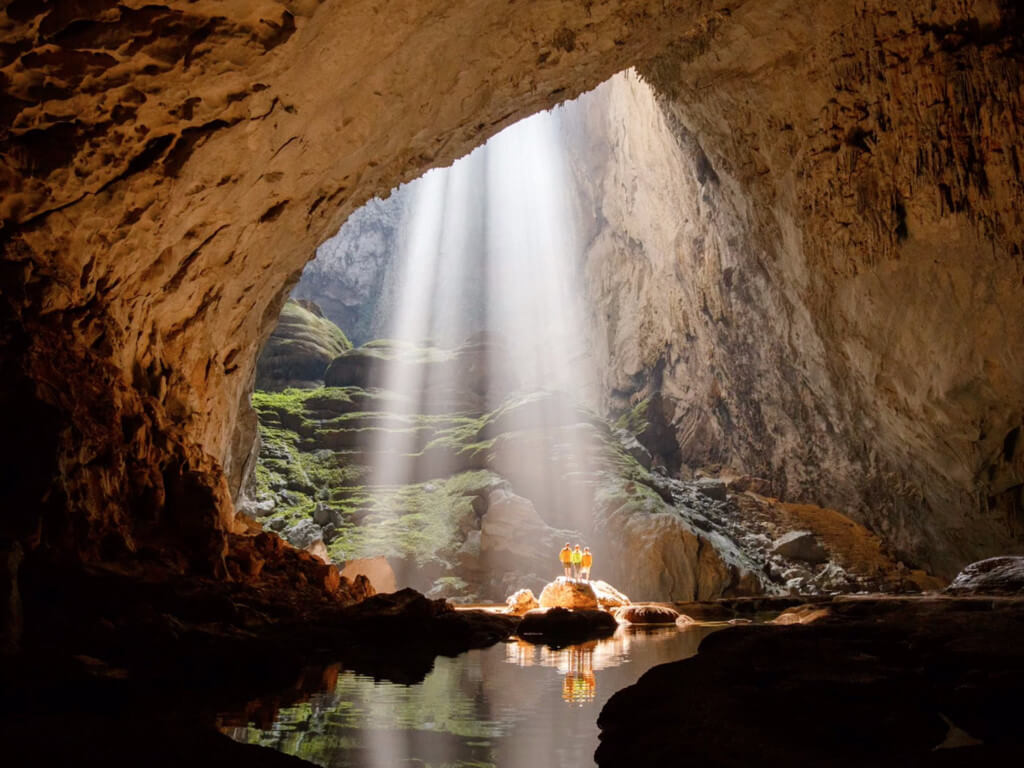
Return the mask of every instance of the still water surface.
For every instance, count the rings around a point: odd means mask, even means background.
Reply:
[[[598,742],[597,715],[613,693],[635,682],[651,666],[695,655],[700,641],[714,629],[700,626],[687,629],[620,627],[613,637],[558,649],[518,640],[437,660],[433,670],[422,683],[410,686],[380,681],[348,671],[329,672],[322,690],[298,705],[275,711],[272,722],[223,728],[234,739],[273,748],[330,768],[463,767],[537,768],[591,766]]]

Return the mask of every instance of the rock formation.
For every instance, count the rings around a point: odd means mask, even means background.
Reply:
[[[257,389],[274,391],[294,387],[314,388],[322,385],[327,368],[332,361],[352,346],[341,329],[324,316],[319,306],[309,301],[290,299],[284,306],[278,323],[263,349],[257,364],[255,382]]]
[[[1024,630],[1020,601],[964,598],[908,599],[847,598],[835,601],[814,623],[797,626],[755,626],[730,628],[705,638],[696,657],[650,669],[637,683],[615,694],[600,713],[601,743],[594,758],[599,766],[623,766],[637,763],[674,764],[683,753],[695,764],[784,766],[802,762],[844,767],[927,765],[968,766],[1018,762],[1024,752],[1024,739],[1012,723],[1024,677],[1022,646],[1005,640]],[[970,735],[972,741],[950,739],[958,729]]]
[[[618,621],[633,624],[677,624],[682,617],[679,612],[666,606],[652,605],[631,605],[618,608],[613,612]]]
[[[147,553],[170,571],[224,577],[237,522],[232,502],[251,463],[252,414],[247,405],[256,359],[304,262],[359,204],[428,168],[451,161],[518,117],[576,95],[632,64],[655,90],[662,109],[633,111],[653,129],[616,183],[630,192],[615,215],[606,204],[588,265],[596,332],[605,339],[607,382],[622,407],[649,392],[677,447],[665,459],[701,465],[720,463],[775,483],[776,494],[849,510],[909,560],[949,577],[974,558],[1021,548],[1024,413],[1022,235],[1020,15],[1008,0],[890,4],[878,0],[726,2],[519,3],[500,5],[434,0],[382,7],[369,2],[171,2],[142,6],[101,2],[8,3],[0,25],[0,248],[0,408],[4,435],[23,435],[0,452],[4,606],[19,605],[20,569],[44,561],[130,562]],[[637,312],[608,313],[622,285],[643,288]],[[23,612],[5,607],[4,642],[18,643]],[[658,199],[633,182],[637,171],[652,178]],[[609,96],[637,107],[629,89]]]
[[[508,597],[506,601],[507,607],[506,612],[521,616],[540,607],[536,597],[531,589],[520,589]]]
[[[1004,595],[1024,595],[1024,557],[997,557],[970,564],[955,578],[946,591],[955,595],[983,595],[987,594]]]
[[[545,586],[539,598],[540,608],[553,608],[558,607],[572,610],[577,609],[595,609],[599,607],[597,595],[594,589],[589,583],[559,577]]]

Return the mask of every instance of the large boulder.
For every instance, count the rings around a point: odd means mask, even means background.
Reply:
[[[584,609],[572,610],[557,607],[547,610],[542,608],[528,613],[524,616],[517,631],[520,637],[530,640],[578,642],[591,638],[613,635],[618,625],[614,617],[605,611]]]
[[[321,528],[311,519],[305,518],[290,527],[285,529],[283,535],[286,540],[293,546],[299,549],[309,550],[315,541],[323,539],[323,533]]]
[[[549,583],[543,590],[539,599],[540,607],[545,608],[586,609],[599,609],[599,603],[598,598],[593,586],[588,582],[574,581],[561,576],[554,581]]]
[[[649,605],[630,605],[617,608],[614,615],[618,621],[633,624],[675,624],[682,614],[667,606]]]
[[[597,597],[599,607],[607,609],[630,605],[631,602],[627,596],[606,582],[598,580],[588,582],[592,587]]]
[[[983,594],[1010,595],[1024,594],[1024,556],[1002,556],[990,558],[970,564],[960,572],[946,590],[948,593],[960,595]]]
[[[521,616],[540,607],[539,602],[531,589],[520,589],[508,597],[506,601],[507,606],[506,613]]]
[[[265,346],[257,363],[256,388],[267,390],[280,390],[290,387],[315,388],[322,383],[328,364],[352,346],[341,329],[324,317],[319,307],[313,302],[289,299],[283,309],[277,326]]]
[[[814,563],[824,562],[828,560],[828,553],[811,531],[792,531],[777,539],[772,549],[773,553],[786,558]]]

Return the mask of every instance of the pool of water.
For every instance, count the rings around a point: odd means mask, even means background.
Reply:
[[[380,681],[334,667],[323,673],[322,690],[306,698],[302,703],[260,715],[255,711],[222,717],[222,730],[236,740],[262,745],[332,768],[459,767],[541,768],[591,766],[598,741],[597,717],[610,695],[634,682],[651,666],[695,655],[700,641],[715,628],[699,626],[686,629],[620,627],[614,636],[558,649],[516,640],[449,658],[440,657],[424,682],[410,686]]]

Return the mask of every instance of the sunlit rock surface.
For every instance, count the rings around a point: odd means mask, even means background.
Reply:
[[[523,615],[529,611],[539,608],[540,604],[531,589],[521,589],[510,595],[506,600],[506,612],[516,615]]]
[[[1024,187],[1015,149],[1021,139],[1019,16],[1009,3],[905,4],[892,13],[879,13],[880,3],[743,3],[699,35],[638,69],[658,97],[655,105],[646,85],[630,77],[602,86],[581,122],[576,157],[594,214],[586,271],[594,343],[612,402],[623,408],[650,402],[648,442],[657,463],[724,467],[771,481],[771,495],[840,509],[880,534],[901,559],[950,578],[968,561],[1021,548],[1024,391],[1021,254],[1024,229],[1008,212],[1021,207]]]
[[[559,577],[545,586],[539,598],[540,608],[597,609],[599,605],[597,595],[594,588],[587,582]]]
[[[261,525],[302,546],[321,536],[335,562],[384,555],[394,569],[398,586],[410,585],[436,598],[501,601],[516,589],[528,588],[539,594],[560,569],[556,554],[566,541],[583,541],[594,549],[594,574],[623,589],[598,597],[604,607],[640,600],[708,600],[724,596],[789,593],[812,594],[868,590],[917,590],[943,587],[938,580],[899,564],[886,552],[879,538],[834,510],[786,504],[753,494],[729,492],[726,482],[704,478],[686,482],[646,468],[630,452],[634,438],[644,423],[626,417],[614,426],[561,393],[515,393],[489,410],[480,410],[490,397],[467,361],[504,355],[504,346],[492,339],[449,349],[389,341],[373,342],[339,356],[330,367],[332,388],[257,393],[252,400],[262,422],[260,456],[242,505]],[[795,531],[815,542],[815,556],[774,546]],[[429,382],[414,398],[388,388],[396,372],[410,380]]]
[[[631,604],[629,598],[624,594],[611,585],[602,580],[592,580],[588,582],[592,587],[596,595],[600,607],[608,609]]]

